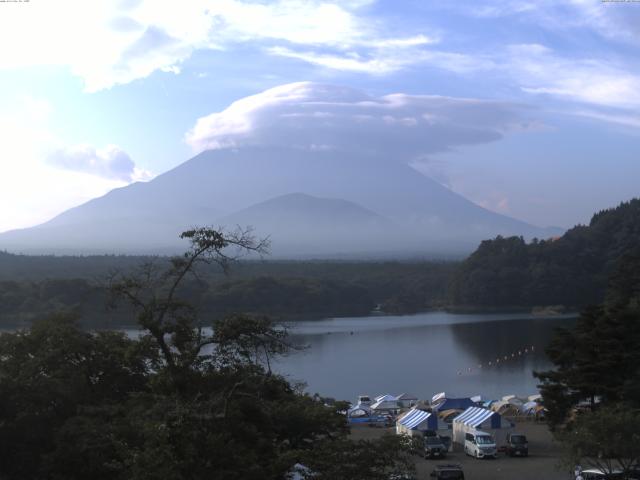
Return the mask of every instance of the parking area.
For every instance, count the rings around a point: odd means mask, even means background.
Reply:
[[[518,423],[515,432],[526,434],[529,444],[529,457],[510,457],[500,453],[497,459],[478,460],[465,455],[461,448],[456,448],[444,460],[416,458],[418,479],[427,480],[434,466],[440,463],[456,463],[461,465],[465,473],[465,480],[567,480],[573,478],[567,466],[561,465],[561,456],[559,447],[554,441],[545,424],[525,423]],[[352,437],[357,438],[374,438],[380,436],[385,432],[394,433],[394,428],[380,428],[358,427],[352,429]]]

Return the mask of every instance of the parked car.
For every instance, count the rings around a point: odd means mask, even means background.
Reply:
[[[467,455],[470,455],[476,458],[486,458],[488,457],[497,458],[497,446],[492,436],[486,432],[478,431],[470,432],[465,434],[464,450]]]
[[[584,470],[580,473],[584,480],[609,480],[622,479],[623,475],[621,471],[617,469],[611,472],[606,472],[601,469],[597,468],[590,469]]]
[[[510,456],[528,456],[528,442],[526,436],[522,434],[513,433],[509,433],[506,438],[505,453]]]
[[[464,480],[464,473],[461,466],[453,464],[447,465],[437,465],[433,471],[431,472],[430,476],[438,480]]]
[[[424,441],[424,454],[425,458],[443,458],[446,456],[447,448],[442,439],[438,436],[425,436]]]

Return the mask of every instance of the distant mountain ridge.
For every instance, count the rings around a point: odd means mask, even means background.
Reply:
[[[557,230],[540,228],[482,208],[402,163],[374,155],[277,148],[244,148],[206,151],[148,182],[129,185],[62,213],[50,221],[36,227],[0,234],[0,247],[10,251],[28,253],[174,253],[185,247],[177,238],[180,232],[195,225],[254,225],[257,235],[273,234],[273,254],[278,257],[296,256],[367,255],[398,256],[413,254],[446,253],[461,255],[470,252],[480,240],[500,234],[545,238],[558,234]],[[278,223],[278,235],[271,231],[273,223]]]

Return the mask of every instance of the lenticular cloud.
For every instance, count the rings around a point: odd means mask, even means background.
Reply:
[[[526,118],[527,108],[519,104],[463,98],[422,95],[393,94],[375,97],[353,88],[307,82],[301,82],[279,86],[234,102],[227,109],[200,118],[186,136],[186,141],[197,151],[226,148],[241,148],[245,146],[286,147],[314,150],[330,150],[384,153],[403,162],[410,162],[430,154],[449,150],[458,146],[485,143],[499,140],[507,131],[527,129],[530,123]]]

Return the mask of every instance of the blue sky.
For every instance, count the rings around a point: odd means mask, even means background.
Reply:
[[[233,102],[285,84],[306,81],[351,88],[350,98],[382,99],[391,94],[403,94],[408,110],[426,117],[421,97],[445,96],[451,109],[459,100],[484,102],[471,117],[460,117],[445,108],[434,121],[451,128],[451,137],[441,149],[429,146],[429,126],[404,123],[411,133],[392,128],[381,149],[391,155],[404,149],[398,142],[415,140],[420,149],[402,159],[480,205],[539,225],[567,226],[587,221],[593,212],[640,194],[640,2],[556,1],[389,1],[379,0],[311,1],[188,0],[177,2],[126,0],[99,2],[33,0],[27,3],[0,3],[0,167],[0,231],[37,224],[70,207],[133,181],[146,180],[183,162],[216,139],[241,143],[259,135],[255,125],[277,126],[282,110],[265,104],[265,96],[252,97],[241,112],[228,108]],[[492,134],[471,143],[456,137],[461,122],[466,129],[491,127]],[[226,134],[238,120],[246,127],[241,133]],[[198,124],[206,129],[196,141],[190,134]],[[286,144],[288,131],[276,128],[279,141]],[[316,88],[311,96],[317,101],[323,90]],[[335,123],[344,129],[346,117]],[[335,130],[336,143],[344,143]]]

